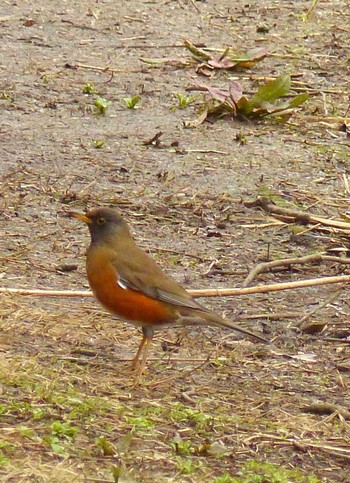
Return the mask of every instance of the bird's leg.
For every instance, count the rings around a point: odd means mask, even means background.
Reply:
[[[132,369],[137,369],[137,374],[141,375],[144,371],[150,346],[154,335],[154,331],[153,327],[143,326],[142,328],[143,336],[142,340],[140,344],[136,355],[133,361],[132,365]],[[138,368],[137,368],[141,356],[142,353],[141,363]]]
[[[152,339],[148,338],[146,338],[145,341],[143,353],[143,357],[142,358],[141,363],[137,371],[137,373],[139,376],[143,374],[144,373],[148,355],[149,349],[151,345],[152,341]]]
[[[132,362],[132,369],[135,370],[138,365],[141,354],[143,350],[145,344],[147,340],[145,336],[144,335],[140,344],[137,352]]]

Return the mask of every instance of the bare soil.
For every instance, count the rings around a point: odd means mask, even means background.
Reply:
[[[34,2],[5,0],[0,11],[1,175],[0,200],[1,240],[0,277],[3,288],[88,289],[84,265],[88,236],[86,228],[62,216],[67,209],[83,210],[105,205],[117,207],[127,219],[140,246],[151,253],[168,272],[187,288],[231,287],[239,285],[256,263],[326,251],[347,256],[349,238],[334,230],[318,231],[278,222],[267,214],[243,204],[263,193],[278,203],[329,218],[345,218],[349,202],[349,140],[344,122],[349,104],[349,1],[319,1],[308,21],[303,17],[312,3],[308,1],[274,2],[168,0],[116,2],[79,0]],[[208,299],[205,305],[274,341],[267,348],[225,330],[198,327],[171,329],[159,333],[153,345],[147,375],[138,385],[129,368],[141,337],[137,330],[108,315],[93,299],[46,298],[0,295],[0,375],[0,476],[5,482],[85,482],[122,481],[145,482],[350,482],[349,369],[349,304],[346,287],[328,286],[245,297]],[[190,57],[182,45],[185,38],[198,45],[221,49],[231,46],[242,52],[263,45],[270,54],[250,70],[213,72],[213,76],[203,80],[213,86],[227,86],[229,79],[238,78],[250,96],[265,79],[288,73],[293,75],[293,94],[308,91],[311,99],[284,124],[271,119],[255,122],[221,119],[186,130],[184,121],[195,119],[204,95],[198,93],[186,109],[179,109],[176,94],[191,95],[186,90],[197,76],[195,68],[143,63],[140,59]],[[273,283],[344,273],[344,265],[330,264],[300,266],[259,276],[258,283]],[[313,309],[311,320],[325,326],[322,334],[308,335],[295,328],[297,320]],[[99,95],[111,102],[105,115],[98,115],[93,103]],[[135,95],[142,97],[135,109],[127,109],[121,99]],[[161,130],[159,146],[143,144]],[[328,404],[330,408],[315,413],[314,403]],[[331,303],[324,303],[339,290]]]

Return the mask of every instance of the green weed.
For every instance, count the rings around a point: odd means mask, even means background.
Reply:
[[[105,115],[111,103],[111,102],[101,97],[95,98],[94,105],[96,109],[96,113],[100,115]]]
[[[187,407],[180,403],[177,403],[172,409],[170,413],[170,417],[173,421],[178,422],[185,422],[193,427],[197,430],[205,429],[212,424],[213,418],[210,416],[192,408]]]
[[[212,480],[212,483],[292,483],[321,483],[321,481],[313,475],[306,475],[298,469],[290,469],[267,462],[260,462],[256,460],[248,460],[237,473],[237,476],[233,477],[226,473]]]
[[[176,97],[178,101],[178,105],[176,107],[180,109],[184,109],[191,103],[195,100],[194,96],[186,96],[180,93],[178,93],[177,92]]]
[[[98,93],[94,87],[95,86],[91,83],[86,83],[84,87],[83,88],[83,93],[89,95],[96,94]]]
[[[131,97],[126,97],[122,99],[123,102],[128,109],[134,109],[141,99],[142,98],[138,95],[135,95]]]

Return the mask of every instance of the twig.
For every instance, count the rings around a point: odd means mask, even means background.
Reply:
[[[243,315],[237,316],[238,321],[239,320],[249,320],[262,319],[277,320],[285,318],[289,319],[290,318],[298,318],[301,316],[301,312],[286,312],[260,313]]]
[[[197,12],[198,13],[200,13],[200,11],[196,4],[195,5],[195,1],[194,0],[190,0],[190,2],[194,8]]]
[[[329,117],[323,116],[325,117],[319,116],[313,116],[309,115],[311,116],[305,116],[305,118],[304,119],[311,122],[313,121],[317,122],[324,121],[322,122],[339,123],[347,123],[350,121],[350,117],[345,117],[347,116],[341,117],[342,116],[333,117],[327,116]]]
[[[201,358],[190,357],[186,358],[176,357],[170,356],[170,361],[173,362],[215,362],[215,359]],[[60,357],[61,360],[65,360],[69,361],[76,362],[80,361],[93,364],[96,362],[95,359],[71,356],[67,355],[69,356],[64,356]],[[114,359],[120,362],[132,362],[134,359],[134,357],[118,357]],[[146,359],[149,361],[158,362],[160,357],[151,357],[151,356]]]
[[[155,146],[159,146],[160,142],[160,138],[164,133],[161,131],[159,131],[151,138],[144,141],[143,142],[142,144],[145,146],[153,145]]]
[[[211,154],[209,153],[218,154],[227,155],[230,153],[226,151],[217,150],[213,149],[185,149],[184,151],[187,153],[198,153]]]
[[[36,296],[69,297],[93,297],[93,293],[88,291],[82,291],[52,290],[30,289],[3,288],[0,288],[0,293],[9,294],[14,294],[26,296]]]
[[[126,73],[124,72],[133,73],[139,73],[140,69],[134,70],[136,69],[119,69],[111,67],[105,66],[107,67],[102,67],[89,65],[77,63],[72,67],[91,70],[104,72],[119,73]]]
[[[343,458],[350,459],[350,449],[346,446],[337,446],[325,443],[315,443],[309,440],[290,438],[284,438],[277,436],[269,434],[260,433],[253,436],[244,440],[244,444],[252,444],[252,441],[256,442],[260,440],[262,443],[266,442],[277,445],[283,445],[290,444],[300,450],[305,450],[306,448],[319,449]]]
[[[311,224],[319,224],[330,227],[346,230],[350,233],[350,223],[341,221],[322,218],[317,216],[308,214],[308,213],[292,209],[289,209],[277,206],[266,197],[258,197],[254,202],[245,202],[244,204],[247,208],[260,207],[265,211],[284,221],[291,223],[296,223],[304,225]]]
[[[344,184],[345,189],[348,195],[349,193],[350,195],[350,189],[348,179],[346,174],[344,172],[342,176],[342,177]]]
[[[350,420],[350,413],[347,409],[342,406],[335,404],[329,403],[325,403],[321,402],[323,403],[314,403],[303,408],[303,412],[311,413],[316,414],[322,415],[326,414],[329,415],[335,413],[337,413],[341,415],[344,419],[349,420]]]
[[[345,284],[350,282],[350,275],[343,275],[341,276],[324,277],[313,279],[309,279],[292,282],[272,284],[267,285],[239,288],[209,289],[187,290],[194,297],[216,297],[239,296],[261,293],[267,293],[316,286],[340,283]],[[30,289],[2,288],[0,290],[0,294],[11,294],[29,296],[52,296],[75,297],[93,297],[92,293],[88,291],[67,291]]]
[[[348,339],[343,339],[335,337],[322,337],[322,342],[335,342],[341,344],[350,344],[350,340]],[[313,339],[315,340],[320,340],[318,336]]]
[[[275,268],[284,267],[290,267],[294,265],[310,263],[318,264],[323,261],[327,261],[334,262],[342,264],[350,264],[350,258],[341,258],[336,256],[326,255],[322,253],[305,256],[271,261],[272,262],[264,262],[259,264],[250,271],[248,275],[243,282],[242,287],[247,287],[256,277],[262,273],[269,271]]]
[[[268,262],[264,262],[259,264],[252,269],[247,276],[242,284],[242,287],[247,287],[257,276],[274,268],[279,267],[289,267],[296,264],[314,263],[318,263],[322,260],[320,255],[311,255],[303,257],[297,258],[292,258],[280,260],[276,260]]]
[[[323,308],[324,307],[331,303],[338,298],[341,292],[341,290],[337,290],[337,291],[330,296],[330,297],[325,300],[316,308],[312,310],[305,315],[298,321],[296,322],[295,326],[300,327],[301,330],[303,330],[306,321],[317,312]]]
[[[339,447],[325,444],[303,443],[301,444],[304,445],[313,449],[319,449],[331,454],[342,457],[346,459],[350,459],[350,449],[345,447]]]

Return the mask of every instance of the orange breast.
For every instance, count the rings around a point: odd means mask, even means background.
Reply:
[[[87,263],[87,273],[90,286],[96,297],[108,310],[122,318],[133,322],[137,325],[162,325],[174,321],[177,316],[175,308],[169,305],[151,298],[145,295],[140,292],[128,289],[124,289],[118,285],[118,275],[116,270],[112,264],[108,261],[108,254],[102,251],[88,254]]]

